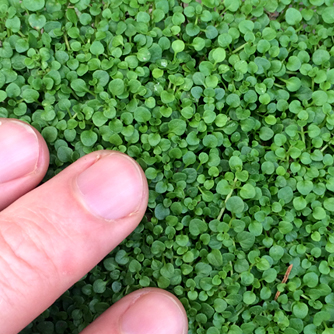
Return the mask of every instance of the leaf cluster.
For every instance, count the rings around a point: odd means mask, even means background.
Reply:
[[[189,319],[189,334],[249,333],[334,334],[334,241],[333,224],[334,202],[334,111],[334,0],[181,0],[58,0],[0,0],[0,117],[18,118],[36,127],[47,141],[51,154],[50,168],[44,181],[54,176],[75,160],[95,150],[108,149],[127,153],[141,165],[149,182],[149,203],[145,217],[136,230],[102,262],[21,333],[78,333],[109,306],[130,292],[143,287],[159,287],[174,293],[183,303]],[[291,263],[293,267],[287,283],[281,283],[284,274]],[[281,295],[274,300],[277,290]]]

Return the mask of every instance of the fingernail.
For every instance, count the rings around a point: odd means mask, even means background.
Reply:
[[[142,296],[134,302],[135,303],[129,307],[120,319],[121,334],[182,334],[186,333],[187,327],[185,320],[185,316],[182,312],[180,306],[172,298],[165,294],[159,293],[150,293]]]
[[[0,121],[0,183],[4,183],[21,177],[33,172],[36,168],[39,155],[39,144],[37,136],[33,129],[28,125],[17,121],[3,122]]]
[[[120,154],[112,154],[99,160],[78,176],[77,180],[77,184],[82,196],[83,201],[87,208],[94,214],[109,220],[123,218],[136,211],[141,201],[143,193],[143,182],[139,167],[134,162],[131,158]]]

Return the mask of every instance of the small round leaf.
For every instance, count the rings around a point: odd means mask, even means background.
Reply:
[[[294,25],[299,24],[302,19],[302,15],[299,10],[298,10],[294,8],[288,8],[288,9],[286,12],[285,19],[286,17],[286,22],[290,25]]]
[[[23,0],[22,2],[26,9],[30,11],[34,11],[34,12],[42,9],[45,5],[45,0]]]

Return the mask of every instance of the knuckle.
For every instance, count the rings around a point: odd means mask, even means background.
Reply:
[[[49,285],[58,273],[57,267],[50,255],[50,239],[49,231],[46,231],[43,227],[45,221],[45,217],[42,218],[37,212],[13,217],[7,220],[1,218],[0,239],[0,247],[1,251],[0,264],[0,281],[4,284],[1,286],[8,290],[15,289],[16,293],[19,292],[17,287],[26,287],[35,284],[42,284]],[[42,224],[36,222],[41,222],[42,219]]]

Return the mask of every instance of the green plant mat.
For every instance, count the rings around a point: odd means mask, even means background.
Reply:
[[[333,137],[334,117],[334,0],[203,0],[198,2],[190,0],[108,0],[100,1],[78,0],[0,0],[0,117],[18,118],[31,124],[41,132],[50,147],[51,161],[46,181],[83,155],[96,150],[109,149],[125,152],[139,162],[147,176],[150,192],[147,213],[138,228],[104,260],[25,329],[21,333],[78,333],[112,304],[130,292],[148,286],[166,289],[176,295],[184,305],[189,319],[189,334],[273,334],[334,334],[334,240],[333,227],[334,197]],[[281,283],[290,264],[293,268],[286,283]]]

